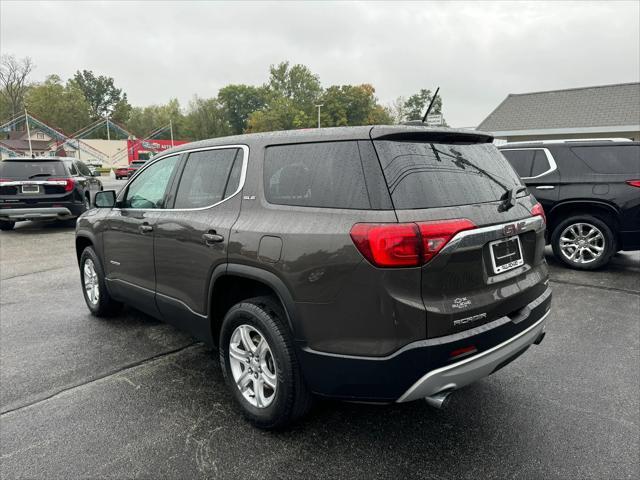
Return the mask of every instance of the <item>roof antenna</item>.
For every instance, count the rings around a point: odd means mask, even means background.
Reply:
[[[428,115],[430,112],[435,100],[437,96],[439,91],[439,87],[438,86],[433,96],[425,114],[422,120],[422,123],[425,123],[426,120]]]

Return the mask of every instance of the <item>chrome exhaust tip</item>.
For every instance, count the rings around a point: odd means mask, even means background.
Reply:
[[[451,391],[444,391],[435,394],[431,396],[425,398],[425,401],[431,406],[438,409],[442,409],[446,407],[450,399]]]

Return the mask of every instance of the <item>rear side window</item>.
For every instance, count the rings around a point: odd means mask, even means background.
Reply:
[[[640,145],[598,146],[576,147],[571,148],[572,152],[578,156],[585,164],[595,172],[599,173],[620,174],[636,174],[640,173]]]
[[[517,150],[501,150],[502,153],[517,172],[522,178],[528,178],[535,177],[549,171],[551,167],[547,157],[545,151],[540,149],[521,149]]]
[[[40,177],[44,178],[49,177],[67,177],[68,173],[65,168],[63,162],[59,161],[5,161],[0,162],[0,178],[4,178],[27,179]]]
[[[370,209],[370,204],[357,142],[348,140],[347,142],[331,142],[274,146],[267,148],[264,166],[264,188],[267,201],[273,204],[313,207],[357,209]]]
[[[198,208],[210,206],[233,194],[238,188],[244,152],[240,149],[217,149],[191,153],[187,159],[178,188],[174,208]]]
[[[446,144],[379,140],[374,142],[379,156],[395,208],[402,209],[432,208],[490,202],[502,199],[508,191],[517,186],[521,185],[521,181],[505,157],[491,144]]]

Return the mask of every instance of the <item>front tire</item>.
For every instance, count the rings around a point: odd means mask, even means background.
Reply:
[[[607,263],[617,250],[616,240],[611,228],[607,223],[600,219],[591,215],[584,214],[570,217],[562,221],[554,228],[551,239],[551,243],[555,256],[568,267],[580,270],[593,270],[601,267]]]
[[[3,231],[8,231],[13,230],[15,226],[15,222],[13,221],[0,220],[0,230]]]
[[[86,247],[81,254],[80,263],[80,274],[84,298],[88,308],[94,316],[101,317],[112,315],[117,312],[122,308],[122,304],[112,299],[106,287],[104,273],[99,259],[92,247]]]
[[[220,361],[226,382],[246,418],[257,427],[265,429],[275,429],[284,427],[305,414],[311,406],[312,398],[305,385],[294,350],[292,338],[286,323],[286,317],[279,303],[270,297],[257,297],[235,304],[225,316],[220,333]]]

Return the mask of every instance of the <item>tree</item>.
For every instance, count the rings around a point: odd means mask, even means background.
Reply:
[[[265,106],[267,93],[266,88],[240,84],[236,85],[231,84],[224,87],[218,93],[218,102],[224,108],[229,125],[230,125],[232,134],[241,134],[247,129],[247,122],[250,114],[261,109]]]
[[[352,126],[374,124],[386,124],[391,123],[391,119],[386,109],[377,104],[374,87],[369,84],[355,85],[330,86],[324,93],[321,100],[323,106],[321,112],[321,126]]]
[[[107,116],[113,116],[118,115],[117,121],[124,122],[128,119],[127,115],[131,110],[127,100],[127,95],[115,86],[115,82],[113,78],[100,75],[96,77],[92,71],[84,70],[82,72],[77,71],[72,80],[83,93],[90,107],[91,120],[95,120]]]
[[[314,74],[305,66],[299,64],[292,66],[287,62],[282,62],[276,66],[272,65],[270,69],[270,78],[264,87],[266,101],[263,109],[250,114],[247,123],[247,131],[255,132],[260,131],[284,130],[299,128],[307,128],[315,126],[315,106],[322,94],[322,88],[318,76]]]
[[[228,119],[226,108],[221,104],[217,98],[204,99],[196,96],[190,103],[189,107],[185,120],[186,139],[197,140],[225,136],[234,133],[242,133],[234,131]]]
[[[24,107],[24,97],[28,87],[27,82],[28,77],[34,67],[32,60],[28,56],[18,61],[13,55],[3,55],[0,59],[0,93],[5,103],[5,107],[9,112],[12,118],[21,112]]]
[[[133,107],[126,125],[128,130],[140,138],[145,138],[148,134],[157,129],[168,126],[171,120],[173,128],[174,138],[179,140],[186,135],[185,123],[185,119],[177,99],[172,99],[165,105],[152,105],[145,107]],[[170,133],[168,128],[161,133],[154,136],[154,138],[163,139],[170,139]]]
[[[431,90],[425,89],[421,89],[419,92],[409,97],[404,104],[405,117],[402,121],[419,120],[421,121],[432,98],[432,94]],[[439,94],[433,104],[430,114],[437,114],[441,113],[442,105],[442,100]]]
[[[74,83],[70,82],[64,85],[58,75],[50,75],[43,83],[34,85],[29,88],[25,97],[25,102],[30,113],[49,125],[67,134],[71,134],[90,123],[89,106],[82,92]]]

